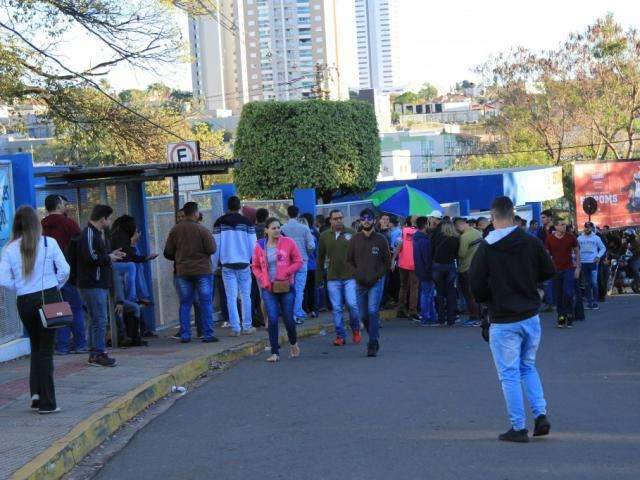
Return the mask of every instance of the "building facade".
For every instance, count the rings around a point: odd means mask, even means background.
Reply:
[[[380,92],[389,93],[397,90],[397,63],[398,57],[397,0],[355,0],[355,10],[359,88],[372,88]]]
[[[214,0],[215,8],[210,9],[210,14],[189,19],[192,66],[193,91],[204,103],[207,113],[213,114],[231,111],[233,115],[238,115],[246,102],[257,100],[291,100],[312,97],[335,99],[345,99],[349,97],[346,81],[341,74],[342,66],[349,60],[343,56],[342,42],[348,41],[348,35],[343,35],[341,24],[338,20],[347,3],[340,0]]]

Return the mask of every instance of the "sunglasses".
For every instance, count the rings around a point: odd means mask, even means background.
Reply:
[[[372,222],[374,219],[374,217],[369,215],[365,215],[360,217],[360,220],[364,222]]]

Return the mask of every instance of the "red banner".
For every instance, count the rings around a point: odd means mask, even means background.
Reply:
[[[576,209],[579,229],[588,219],[588,215],[584,213],[582,206],[584,199],[590,196],[595,198],[598,203],[598,210],[591,218],[592,222],[601,227],[607,225],[613,228],[634,225],[640,225],[640,161],[631,161],[627,162],[593,163],[575,163],[574,168],[574,174]]]

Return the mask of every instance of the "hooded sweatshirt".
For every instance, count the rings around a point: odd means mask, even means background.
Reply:
[[[431,250],[431,241],[428,235],[418,230],[414,236],[413,241],[413,251],[415,268],[415,272],[418,278],[423,281],[433,281],[432,272],[432,266],[433,260]]]
[[[54,238],[63,252],[65,252],[71,239],[80,235],[81,231],[77,223],[73,220],[62,214],[53,213],[47,216],[41,220],[43,234],[50,237]]]
[[[473,294],[478,303],[487,303],[492,323],[513,323],[530,318],[538,314],[541,301],[537,289],[538,284],[552,278],[556,272],[551,260],[540,240],[527,234],[517,227],[493,230],[478,249],[473,259],[470,270],[470,281]]]

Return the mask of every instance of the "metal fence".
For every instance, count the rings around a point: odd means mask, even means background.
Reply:
[[[316,213],[321,214],[327,217],[330,211],[336,209],[340,210],[342,212],[344,219],[344,225],[350,227],[359,217],[362,210],[366,208],[374,208],[372,202],[368,200],[360,200],[362,201],[344,202],[316,205]]]
[[[251,207],[256,209],[265,208],[269,211],[269,216],[273,216],[280,219],[282,221],[286,221],[288,217],[287,212],[287,207],[293,204],[293,200],[289,199],[283,200],[243,200],[242,205],[246,207]]]
[[[2,233],[0,236],[0,248],[3,248],[10,238],[14,213],[14,190],[11,165],[11,162],[0,162],[0,191],[2,191],[0,214],[0,226]],[[22,336],[22,326],[17,311],[15,294],[13,291],[0,288],[0,344],[8,342]]]

